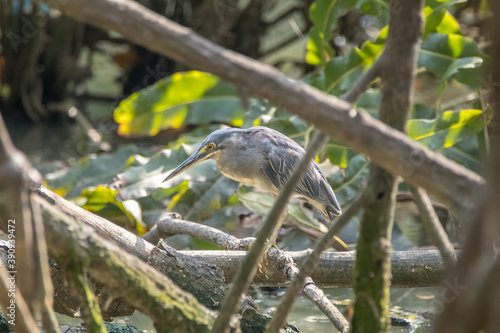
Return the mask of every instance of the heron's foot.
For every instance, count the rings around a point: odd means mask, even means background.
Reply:
[[[276,244],[275,242],[267,242],[264,249],[264,253],[262,258],[260,262],[259,263],[259,273],[260,273],[266,278],[268,278],[267,271],[268,273],[268,269],[267,269],[269,261],[268,260],[268,251],[272,248],[274,248],[279,251],[279,249]]]

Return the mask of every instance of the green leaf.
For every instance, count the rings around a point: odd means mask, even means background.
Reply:
[[[349,160],[347,167],[344,171],[344,174],[338,173],[330,177],[329,182],[341,206],[343,206],[357,196],[358,194],[365,186],[369,171],[369,163],[364,156],[358,155]]]
[[[122,172],[133,159],[132,156],[138,152],[137,146],[133,145],[126,145],[120,147],[117,151],[111,154],[93,155],[86,156],[79,160],[77,164],[72,167],[48,174],[44,176],[47,186],[66,198],[75,198],[79,196],[84,188],[91,186],[96,186],[100,184],[108,184],[118,173]]]
[[[463,140],[455,145],[454,146],[443,149],[443,154],[448,158],[456,162],[465,166],[465,167],[478,173],[482,173],[481,160],[479,153],[479,148],[477,136],[473,136]]]
[[[268,215],[275,202],[275,198],[267,194],[249,191],[246,191],[243,187],[238,190],[237,194],[239,202],[247,208],[253,212],[263,215]]]
[[[476,58],[481,57],[477,44],[473,41],[460,35],[454,34],[449,34],[433,33],[428,36],[421,46],[418,62],[419,66],[423,66],[430,72],[439,76],[450,75],[460,82],[465,84],[474,85],[477,81],[479,74],[479,62]],[[456,64],[457,59],[469,58],[466,60],[462,60]],[[469,64],[468,67],[459,68],[465,64]]]
[[[360,77],[366,72],[382,53],[387,35],[388,29],[384,28],[375,42],[365,42],[361,49],[353,48],[347,55],[333,58],[326,64],[325,71],[325,92],[336,96],[340,96],[349,90]]]
[[[483,62],[482,58],[476,57],[466,57],[455,60],[448,68],[441,78],[441,82],[439,90],[440,95],[443,92],[446,82],[460,73],[465,74],[461,76],[463,82],[472,85],[478,85],[478,79],[477,75],[474,75],[474,71],[468,71],[469,75],[466,75],[467,70],[477,68],[481,66]]]
[[[466,138],[473,136],[483,129],[486,125],[483,116],[483,111],[475,109],[470,110],[452,111],[445,111],[437,118],[432,120],[426,119],[417,119],[409,120],[407,128],[408,136],[417,141],[427,146],[431,149],[438,149],[450,147],[456,144]],[[487,115],[487,123],[492,116]]]
[[[180,213],[185,219],[195,221],[202,221],[210,217],[221,209],[227,203],[229,199],[237,190],[239,183],[232,180],[219,173],[213,161],[208,161],[194,167],[192,172],[187,171],[189,178],[189,188],[186,192],[182,192],[175,196],[168,206],[168,210]]]
[[[388,25],[390,10],[388,0],[358,0],[356,6],[363,13],[377,18],[382,26]]]
[[[341,168],[346,168],[349,160],[357,154],[352,150],[347,147],[340,144],[331,139],[325,146],[325,150],[326,156],[332,164],[337,165]]]
[[[178,128],[188,125],[203,125],[213,122],[226,123],[235,126],[242,126],[244,113],[236,90],[233,86],[222,81],[217,77],[211,74],[195,71],[176,73],[171,76],[161,80],[151,86],[136,92],[120,103],[114,112],[114,119],[119,125],[118,134],[125,136],[155,136],[159,131],[170,128]]]
[[[82,208],[92,212],[98,212],[104,209],[107,205],[111,204],[117,208],[127,217],[129,221],[136,229],[138,234],[142,235],[147,231],[142,221],[142,213],[139,205],[136,201],[122,202],[116,200],[117,191],[101,185],[94,188],[89,188],[82,191],[82,196],[87,201],[83,204]]]
[[[114,185],[119,189],[119,200],[125,200],[136,199],[151,195],[152,192],[162,186],[167,188],[178,185],[183,182],[186,178],[184,173],[166,183],[162,183],[168,173],[190,156],[196,149],[197,145],[188,145],[182,144],[175,147],[159,152],[150,158],[145,158],[145,164],[128,168],[126,171],[118,175],[117,180]]]
[[[313,229],[325,233],[328,231],[328,228],[323,224],[314,218],[309,214],[301,207],[294,205],[288,204],[288,214],[294,221],[297,224],[312,228]]]
[[[427,0],[424,9],[425,21],[424,38],[429,34],[434,32],[447,33],[453,33],[455,34],[460,33],[460,28],[458,23],[454,17],[447,11],[448,8],[454,5],[467,2],[467,0],[434,1]]]
[[[309,17],[314,24],[309,33],[309,41],[307,47],[306,62],[312,65],[319,65],[324,66],[327,61],[335,54],[329,44],[333,36],[333,31],[337,25],[337,20],[356,5],[356,0],[317,0],[309,7]]]

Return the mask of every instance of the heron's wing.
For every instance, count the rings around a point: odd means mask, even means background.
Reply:
[[[271,182],[280,190],[286,183],[290,177],[294,169],[298,164],[303,155],[303,154],[289,150],[285,152],[275,148],[270,154],[265,154],[267,158],[267,163],[264,165],[263,170]],[[318,174],[315,169],[313,163],[311,163],[305,177],[296,185],[296,191],[300,196],[304,196],[313,199],[317,199],[320,194],[320,183],[322,174]]]
[[[327,212],[331,211],[334,215],[338,215],[341,210],[340,206],[331,188],[321,170],[315,162],[311,162],[304,178],[300,180],[296,187],[296,192],[299,196],[325,205]],[[263,167],[264,172],[272,183],[280,190],[286,183],[294,169],[304,154],[297,152],[275,149],[265,156],[267,161]]]

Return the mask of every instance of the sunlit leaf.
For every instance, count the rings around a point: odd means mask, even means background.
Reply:
[[[339,144],[333,140],[330,140],[325,146],[325,150],[326,156],[332,164],[337,165],[341,168],[346,168],[349,160],[357,154],[352,150],[345,146]]]
[[[165,129],[172,128],[177,128],[188,125],[201,125],[216,122],[230,124],[234,126],[242,126],[244,113],[235,87],[222,81],[217,77],[211,74],[195,71],[177,73],[159,81],[153,85],[136,92],[120,103],[114,113],[114,119],[119,125],[118,134],[126,136],[152,136]]]
[[[443,76],[449,74],[448,79],[452,77],[463,84],[476,85],[478,81],[480,60],[476,59],[481,57],[478,46],[475,42],[463,36],[455,34],[449,34],[433,33],[428,36],[422,44],[418,60],[419,66],[423,66],[430,72],[439,76]],[[469,59],[457,63],[456,60],[465,58]]]
[[[431,33],[437,32],[442,33],[453,33],[455,34],[460,33],[460,27],[458,23],[454,17],[447,11],[448,8],[454,5],[467,2],[467,0],[434,1],[427,0],[424,8],[425,22],[424,37]]]
[[[325,81],[324,86],[327,93],[340,96],[352,88],[354,84],[369,68],[378,58],[382,52],[385,44],[385,40],[387,36],[387,27],[381,31],[381,32],[378,38],[375,42],[365,42],[361,48],[362,49],[354,48],[347,55],[333,58],[326,64],[325,71]]]
[[[121,202],[116,200],[117,191],[101,185],[94,188],[90,188],[83,190],[81,194],[86,200],[82,207],[87,210],[96,213],[104,209],[108,205],[112,205],[119,209],[128,219],[131,225],[135,227],[139,235],[143,235],[147,231],[142,222],[142,215],[141,208],[137,202],[132,200],[125,202]]]
[[[456,144],[462,140],[470,137],[476,134],[484,128],[492,115],[487,115],[487,119],[486,124],[484,118],[483,111],[476,109],[470,110],[452,111],[445,111],[437,119],[415,119],[408,121],[407,131],[409,137],[427,146],[431,149],[438,149],[450,147]]]

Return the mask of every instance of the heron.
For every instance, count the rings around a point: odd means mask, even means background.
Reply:
[[[206,137],[196,151],[169,174],[163,182],[167,181],[195,165],[209,159],[214,159],[219,170],[223,175],[244,185],[256,187],[268,192],[275,197],[277,197],[291,175],[294,169],[305,154],[305,150],[293,140],[278,131],[265,127],[258,126],[246,129],[236,128],[222,128],[213,132]],[[318,165],[315,161],[310,161],[306,174],[296,186],[293,196],[303,200],[307,202],[320,211],[327,220],[332,221],[334,217],[341,214],[342,210],[334,193],[326,178]],[[274,247],[283,220],[277,226],[268,240]]]

